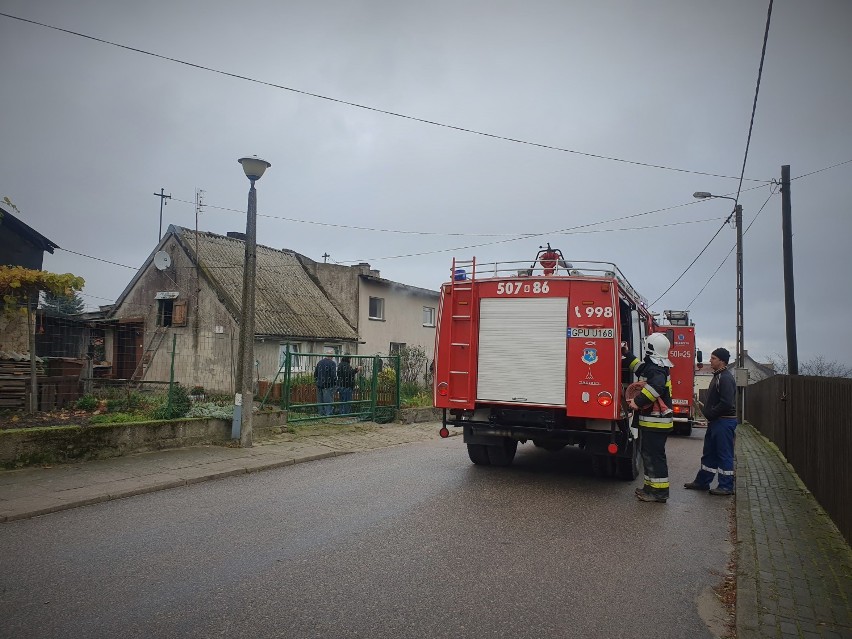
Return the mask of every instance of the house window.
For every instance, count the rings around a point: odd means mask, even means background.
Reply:
[[[389,347],[389,355],[400,355],[402,349],[406,348],[406,343],[390,342]]]
[[[435,307],[423,307],[423,326],[430,327],[435,327]]]
[[[384,298],[370,297],[369,300],[369,319],[378,320],[384,320]]]
[[[285,366],[285,359],[287,352],[291,353],[291,371],[304,371],[302,359],[300,352],[300,344],[285,343],[279,345],[279,370],[283,370]]]
[[[187,322],[187,301],[178,301],[174,299],[158,299],[158,304],[157,325],[164,327],[177,327],[186,326]]]

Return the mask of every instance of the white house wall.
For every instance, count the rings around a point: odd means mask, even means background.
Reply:
[[[421,346],[425,351],[429,360],[432,360],[434,351],[435,327],[423,326],[423,307],[433,307],[437,318],[438,294],[426,295],[406,287],[376,282],[362,278],[359,293],[359,334],[363,343],[359,347],[359,355],[370,355],[376,353],[388,354],[390,342],[404,343],[408,346]],[[369,297],[384,298],[384,320],[369,320]]]

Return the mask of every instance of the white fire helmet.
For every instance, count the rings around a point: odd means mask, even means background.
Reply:
[[[664,334],[660,333],[654,333],[647,337],[645,341],[645,355],[650,357],[651,361],[658,365],[672,368],[674,365],[668,358],[670,343]]]

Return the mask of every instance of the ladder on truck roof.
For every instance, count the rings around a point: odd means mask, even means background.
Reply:
[[[451,273],[450,308],[450,331],[449,384],[448,395],[449,401],[460,404],[471,404],[474,400],[473,377],[474,316],[477,300],[473,284],[476,272],[476,257],[470,260],[462,261],[453,260]]]

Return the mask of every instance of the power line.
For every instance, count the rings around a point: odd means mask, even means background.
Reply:
[[[687,267],[669,287],[656,299],[650,304],[650,307],[654,305],[673,288],[695,263],[715,239],[721,231],[727,224],[730,219],[730,215],[712,237],[705,246]]]
[[[740,185],[745,178],[692,170],[630,160],[599,154],[584,152],[542,143],[538,143],[421,118],[310,92],[214,68],[159,54],[74,31],[0,12],[1,16],[105,44],[205,71],[237,79],[357,108],[452,130],[509,142],[588,157],[650,168],[729,179],[739,179]],[[750,181],[766,183],[770,180],[746,179]]]
[[[737,193],[736,200],[738,202],[744,174],[746,166],[752,133],[763,69],[770,26],[773,0],[770,0],[768,9],[761,55],[751,115],[744,156]]]
[[[807,177],[836,167],[852,163],[852,159],[850,159],[845,161],[814,171],[805,174],[791,179],[790,181],[792,181]]]
[[[470,233],[419,231],[366,227],[324,222],[313,220],[306,220],[294,218],[257,213],[258,217],[261,217],[303,224],[310,224],[329,227],[375,232],[418,235],[451,236],[464,236],[497,237],[513,236],[518,235],[513,233]],[[244,210],[205,204],[205,208],[217,209],[219,210],[238,213],[245,214]],[[183,203],[192,204],[192,202],[175,198],[174,201]]]
[[[696,301],[706,287],[719,271],[736,248],[734,244],[726,256],[698,292],[695,297],[691,300],[687,306],[687,310],[691,309],[692,304]],[[744,232],[744,236],[754,223],[772,196],[776,194],[777,191],[772,191],[767,199],[761,207]]]
[[[703,203],[696,200],[691,201],[676,205],[601,221],[539,233],[519,236],[508,239],[459,247],[391,256],[362,258],[355,260],[346,260],[339,262],[343,264],[370,261],[376,261],[430,255],[490,246],[539,237],[545,237],[549,235],[568,234],[573,231],[593,226],[634,218]],[[763,188],[767,185],[760,185],[744,190],[748,191]]]
[[[138,267],[131,266],[115,262],[101,258],[77,252],[72,250],[59,247],[56,247],[57,249],[80,256],[99,261],[118,266],[135,270],[138,270]]]

